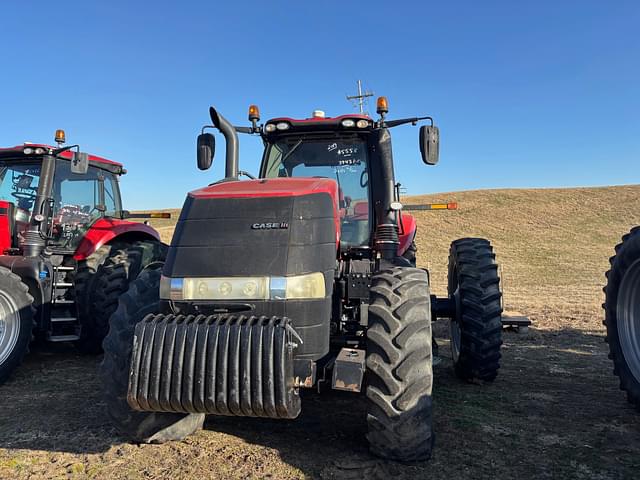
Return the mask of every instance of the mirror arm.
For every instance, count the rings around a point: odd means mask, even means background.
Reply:
[[[55,149],[52,152],[54,156],[57,156],[66,151],[68,151],[74,148],[77,148],[79,153],[79,145],[70,145],[61,148]]]
[[[233,127],[238,133],[249,134],[260,133],[262,128],[258,127],[255,128],[253,127],[233,126]],[[213,125],[204,125],[201,130],[201,134],[205,132],[205,129],[210,128],[217,128]]]
[[[390,128],[401,125],[411,123],[412,125],[416,125],[418,121],[427,120],[431,121],[431,126],[435,125],[434,124],[433,118],[429,116],[423,117],[415,117],[395,120],[385,121],[384,124],[385,127]]]

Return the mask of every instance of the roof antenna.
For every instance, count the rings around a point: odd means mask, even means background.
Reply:
[[[375,93],[367,91],[363,92],[362,89],[362,84],[361,80],[357,80],[358,91],[358,95],[353,95],[351,96],[347,95],[346,98],[351,101],[358,106],[360,114],[365,114],[365,104],[368,104],[367,97],[372,97]]]

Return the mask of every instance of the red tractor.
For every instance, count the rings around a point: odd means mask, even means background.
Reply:
[[[126,172],[121,164],[99,157],[72,150],[78,146],[63,146],[65,133],[59,129],[56,133],[57,147],[29,143],[9,148],[0,148],[0,383],[4,382],[20,363],[34,337],[54,342],[75,341],[82,352],[97,352],[101,350],[101,343],[108,330],[108,319],[117,306],[118,296],[128,288],[129,279],[134,278],[147,265],[163,258],[167,249],[160,243],[158,233],[148,225],[123,220],[133,215],[122,209],[117,177]],[[126,266],[126,272],[116,270],[115,266]]]
[[[234,127],[214,108],[209,109],[213,125],[226,139],[226,178],[187,195],[163,269],[145,271],[122,297],[104,344],[105,356],[100,370],[107,396],[107,410],[120,431],[136,441],[159,442],[183,437],[201,427],[205,414],[294,419],[301,412],[301,390],[325,386],[351,392],[366,391],[369,446],[373,454],[401,461],[427,460],[432,450],[432,318],[450,318],[455,372],[463,379],[492,381],[498,373],[501,343],[501,293],[495,256],[487,239],[465,238],[451,243],[448,298],[430,296],[428,271],[415,267],[416,220],[403,210],[394,176],[390,128],[426,120],[432,124],[420,127],[420,146],[423,161],[431,166],[438,162],[439,134],[430,117],[388,120],[386,98],[378,100],[379,120],[356,114],[328,118],[319,110],[308,119],[277,118],[260,125],[256,106],[249,108],[250,127]],[[238,132],[260,135],[265,147],[258,179],[238,169]],[[205,170],[213,163],[214,135],[202,132],[197,143],[198,167]],[[251,177],[239,182],[239,175]]]

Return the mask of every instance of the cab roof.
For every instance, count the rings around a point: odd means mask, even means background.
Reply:
[[[334,131],[359,132],[371,130],[375,126],[375,122],[371,117],[361,114],[346,114],[335,117],[324,117],[316,116],[303,119],[296,119],[288,117],[279,117],[268,120],[265,124],[265,133],[268,135],[278,135],[291,132],[312,131]],[[369,123],[365,128],[359,128],[354,126],[348,127],[343,126],[342,121],[351,119],[356,122],[359,120],[365,120]],[[290,126],[284,130],[278,129],[270,132],[266,130],[267,125],[277,125],[284,122]]]
[[[0,159],[6,159],[10,158],[22,160],[26,160],[39,157],[43,154],[32,153],[28,154],[24,152],[25,148],[29,148],[33,149],[42,148],[46,151],[56,150],[58,148],[47,144],[27,143],[21,145],[17,145],[13,147],[0,148]],[[99,156],[89,154],[88,158],[91,165],[104,169],[116,174],[122,174],[126,172],[122,164]],[[58,156],[70,160],[72,157],[72,151],[65,151]]]

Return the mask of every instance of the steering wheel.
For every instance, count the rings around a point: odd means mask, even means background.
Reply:
[[[360,177],[360,187],[363,188],[367,187],[368,183],[368,174],[367,170],[363,170]]]
[[[20,200],[31,200],[31,201],[35,199],[36,195],[32,193],[28,193],[24,192],[14,191],[15,192],[11,192],[11,195]]]

